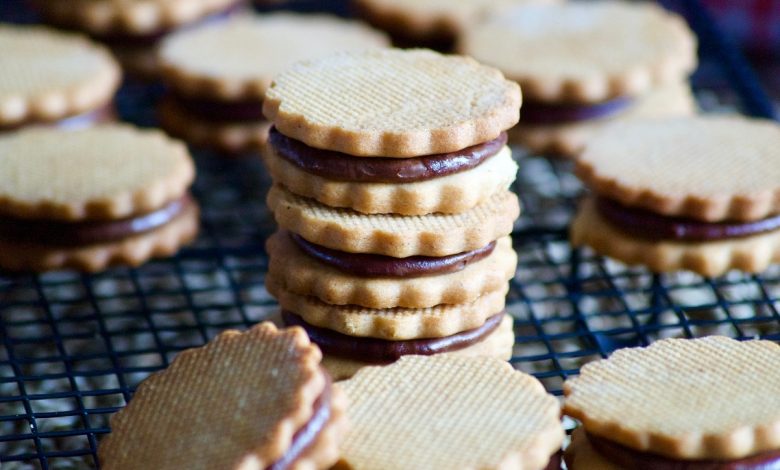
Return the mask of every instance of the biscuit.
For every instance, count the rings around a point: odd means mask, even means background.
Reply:
[[[638,451],[680,460],[735,460],[761,453],[780,449],[780,397],[776,392],[780,384],[780,377],[774,372],[780,356],[780,346],[770,341],[754,341],[740,342],[724,337],[713,336],[699,339],[668,339],[656,342],[645,348],[622,349],[613,353],[608,359],[590,363],[583,367],[579,376],[566,381],[564,385],[564,413],[581,421],[587,433]]]
[[[279,330],[270,323],[263,323],[243,333],[233,330],[224,332],[205,346],[182,352],[167,369],[152,375],[140,384],[129,404],[113,416],[110,423],[113,432],[100,443],[98,454],[102,467],[108,469],[149,468],[266,468],[284,458],[295,445],[296,433],[315,419],[324,430],[303,453],[303,460],[296,460],[291,468],[326,468],[335,461],[338,435],[343,427],[344,399],[338,386],[330,384],[320,366],[321,354],[318,348],[310,343],[304,331],[298,328]]]
[[[366,367],[342,385],[351,402],[348,414],[353,425],[341,447],[341,458],[336,467],[350,469],[380,468],[387,469],[472,468],[493,469],[502,468],[543,469],[560,447],[564,437],[557,400],[546,392],[538,381],[529,375],[513,370],[510,364],[491,358],[458,357],[452,354],[432,357],[408,356],[387,367]]]
[[[0,48],[3,52],[0,61],[0,129],[31,123],[48,123],[102,108],[111,102],[121,80],[121,72],[117,63],[106,49],[78,35],[58,32],[49,28],[0,24]]]
[[[313,243],[333,249],[350,252],[380,254],[399,258],[417,255],[432,256],[445,256],[481,248],[495,240],[511,233],[514,220],[519,216],[520,208],[517,196],[510,192],[501,192],[479,205],[465,212],[457,214],[433,214],[422,216],[402,216],[394,214],[380,214],[368,215],[345,209],[331,208],[315,201],[297,196],[278,185],[274,185],[268,193],[267,202],[278,224],[283,228],[299,235]]]
[[[321,59],[300,62],[276,77],[265,98],[263,110],[266,116],[282,134],[311,146],[359,156],[409,157],[450,152],[494,139],[518,121],[521,96],[518,85],[504,79],[500,72],[464,57],[444,56],[433,51],[388,49],[340,53]]]
[[[641,95],[663,84],[679,82],[692,72],[696,64],[696,40],[683,19],[652,3],[631,3],[612,1],[596,2],[565,2],[543,5],[531,4],[498,10],[480,21],[472,22],[464,32],[457,47],[460,52],[501,70],[506,77],[519,83],[527,101],[595,103],[617,97]]]

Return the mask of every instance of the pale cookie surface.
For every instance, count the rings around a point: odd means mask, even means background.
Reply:
[[[393,213],[405,215],[423,215],[437,212],[456,213],[465,211],[479,204],[494,194],[507,190],[516,177],[517,165],[512,158],[510,149],[506,147],[473,169],[424,181],[400,184],[386,183],[363,183],[332,180],[306,172],[279,156],[269,144],[263,153],[266,164],[275,181],[283,185],[295,194],[315,199],[328,206],[350,208],[363,213]]]
[[[224,332],[205,346],[182,352],[166,370],[154,374],[141,383],[129,404],[111,418],[112,433],[104,439],[99,448],[100,465],[105,469],[147,468],[264,468],[280,458],[290,446],[295,432],[311,418],[316,399],[321,395],[327,381],[320,367],[321,353],[300,328],[280,330],[270,323],[263,323],[243,333],[233,330]]]
[[[635,449],[682,459],[735,459],[780,448],[780,374],[776,373],[780,356],[780,345],[767,341],[740,342],[724,337],[712,336],[696,340],[670,339],[659,341],[646,348],[620,349],[607,359],[585,365],[578,376],[564,383],[565,402],[563,412],[581,421],[588,432]]]
[[[195,169],[191,158],[184,145],[168,138],[162,132],[141,130],[125,125],[107,125],[79,131],[65,131],[53,129],[30,129],[0,137],[0,213],[27,218],[41,218],[63,220],[114,219],[151,211],[183,195],[194,179]]]
[[[97,272],[114,265],[131,266],[138,266],[154,257],[166,257],[175,254],[181,246],[195,239],[199,228],[199,211],[195,203],[189,205],[179,216],[160,227],[151,231],[127,237],[117,241],[81,246],[66,247],[47,244],[13,240],[0,238],[0,268],[12,271],[34,271],[38,272],[61,269],[74,269],[87,272]]]
[[[317,58],[336,52],[348,50],[358,50],[388,46],[389,42],[385,35],[359,23],[325,15],[295,15],[288,12],[261,16],[240,16],[228,21],[174,34],[163,42],[160,51],[161,68],[165,80],[180,92],[200,96],[209,96],[219,99],[262,99],[273,78],[298,61]]]
[[[0,126],[18,124],[27,121],[52,121],[96,109],[110,102],[119,84],[121,77],[119,66],[106,49],[79,35],[63,33],[46,28],[0,24],[0,81]]]
[[[508,281],[514,276],[517,265],[517,256],[512,247],[511,237],[505,236],[498,240],[493,252],[484,259],[471,263],[460,271],[419,276],[408,275],[403,277],[368,277],[348,273],[314,259],[303,252],[287,233],[277,232],[267,241],[267,250],[270,256],[268,277],[295,294],[313,296],[328,304],[360,306],[370,308],[392,308],[396,307],[423,308],[444,304],[459,304],[472,302],[482,295],[497,291],[505,291]]]
[[[499,10],[484,20],[473,23],[464,33],[459,46],[460,51],[486,64],[499,68],[508,78],[518,81],[527,99],[560,102],[600,102],[612,97],[641,94],[663,83],[678,82],[694,69],[696,62],[696,40],[683,20],[653,4],[605,1],[601,2],[574,2],[549,5],[525,5]]]
[[[486,357],[495,358],[506,362],[512,357],[514,344],[513,319],[508,314],[503,317],[499,327],[484,339],[465,348],[451,352],[440,354],[436,356],[451,355],[465,357]],[[335,380],[342,380],[349,379],[363,367],[376,366],[377,364],[368,363],[356,359],[324,354],[322,363],[325,368]]]
[[[363,308],[349,305],[343,306],[327,304],[311,296],[298,295],[287,290],[281,283],[266,280],[266,288],[278,301],[282,308],[300,316],[306,323],[356,337],[370,337],[395,341],[448,336],[482,326],[489,317],[498,313],[504,309],[508,286],[486,294],[469,303],[454,305],[439,305],[427,308],[403,308],[377,309]]]
[[[283,134],[312,146],[360,156],[408,157],[450,152],[491,140],[518,121],[521,96],[518,85],[504,79],[499,71],[481,65],[469,58],[443,55],[427,50],[410,50],[388,49],[335,54],[322,59],[300,62],[275,78],[274,84],[266,93],[264,113]]]
[[[217,122],[203,119],[183,109],[172,100],[163,100],[159,106],[159,117],[161,127],[172,136],[182,139],[189,143],[227,154],[236,155],[246,152],[260,152],[264,147],[267,141],[271,125],[269,121],[247,122]]]
[[[612,116],[558,124],[529,124],[523,122],[522,113],[520,123],[508,132],[510,141],[524,146],[533,152],[574,158],[580,154],[591,137],[606,125],[632,119],[688,116],[696,113],[697,105],[689,84],[685,82],[668,84],[652,90],[636,98],[636,102],[631,104],[630,107]]]
[[[607,126],[592,139],[577,162],[576,174],[598,194],[610,197],[626,205],[644,208],[663,215],[689,217],[706,221],[737,220],[756,220],[780,212],[780,131],[780,125],[775,122],[740,117],[701,116],[697,117],[629,121]]]
[[[364,368],[342,385],[350,401],[349,417],[354,425],[341,447],[343,468],[424,469],[486,469],[509,468],[527,470],[544,468],[553,454],[560,448],[565,433],[559,419],[559,404],[532,376],[514,370],[508,363],[492,358],[457,357],[451,354],[430,357],[408,356],[389,366]]]
[[[566,448],[565,459],[569,470],[622,470],[619,466],[607,460],[592,447],[584,431],[581,427],[576,429],[572,432],[570,445]]]
[[[107,34],[120,33],[144,35],[158,33],[178,26],[196,21],[210,14],[219,12],[238,3],[239,0],[34,0],[39,4],[44,13],[51,21],[83,29],[93,34]]]
[[[631,265],[637,264],[646,266],[654,272],[670,272],[687,269],[704,276],[720,276],[734,269],[752,273],[762,272],[773,263],[780,262],[780,230],[743,237],[713,241],[693,241],[655,240],[651,238],[641,238],[624,232],[608,223],[598,212],[592,199],[583,202],[571,225],[570,234],[571,241],[574,246],[588,245],[599,254],[611,257]]]
[[[362,214],[351,210],[328,207],[313,200],[294,195],[282,187],[275,184],[268,193],[267,202],[278,224],[283,228],[299,235],[313,243],[341,251],[378,254],[396,257],[404,257],[417,255],[432,256],[445,256],[478,249],[495,240],[511,233],[514,221],[519,216],[520,208],[517,196],[509,191],[499,193],[469,211],[458,214],[433,214],[421,216],[402,216],[395,214]]]

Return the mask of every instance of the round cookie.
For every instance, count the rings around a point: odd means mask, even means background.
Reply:
[[[546,392],[539,382],[529,375],[513,370],[509,364],[492,358],[463,357],[445,355],[428,358],[417,356],[406,357],[387,367],[366,367],[342,385],[350,401],[349,417],[353,425],[341,447],[341,458],[336,468],[426,469],[431,468],[465,469],[470,468],[494,469],[501,468],[542,469],[559,449],[564,437],[557,400]]]
[[[499,10],[480,21],[473,22],[461,38],[459,51],[500,70],[509,78],[519,83],[527,100],[562,103],[594,103],[617,97],[641,95],[663,84],[680,83],[696,65],[696,39],[682,19],[651,3],[631,3],[612,1],[595,2],[573,2],[543,5],[532,4]]]
[[[118,64],[105,49],[78,35],[57,32],[48,28],[0,24],[0,84],[0,130],[28,124],[52,124],[70,118],[72,124],[74,118],[83,115],[82,126],[100,119],[99,110],[109,107],[121,79],[121,74]]]
[[[233,330],[224,332],[205,346],[182,352],[166,370],[154,374],[141,383],[129,404],[111,418],[112,432],[100,444],[98,454],[102,468],[111,469],[138,468],[138,463],[155,468],[328,468],[338,457],[338,444],[345,427],[343,394],[337,385],[333,385],[320,366],[321,353],[298,327],[279,331],[271,323],[262,323],[243,333]]]
[[[716,461],[723,465],[738,464],[737,460],[770,452],[777,454],[780,448],[780,399],[775,392],[780,384],[780,378],[773,372],[780,357],[780,346],[768,341],[739,342],[728,338],[715,336],[698,339],[670,339],[659,341],[648,347],[618,350],[607,359],[584,365],[580,376],[567,380],[564,386],[564,413],[581,421],[589,440],[595,439],[626,449],[629,454],[644,455],[648,458],[673,459],[679,468],[691,461]],[[577,459],[591,460],[580,454],[580,448],[576,439],[567,453],[573,453]],[[594,467],[576,465],[572,470]]]
[[[441,55],[431,50],[383,50],[339,53],[322,59],[300,62],[278,76],[266,94],[263,110],[266,116],[282,134],[311,146],[359,156],[408,157],[450,152],[489,141],[517,122],[521,97],[518,85],[504,79],[498,70],[480,65],[474,59]]]

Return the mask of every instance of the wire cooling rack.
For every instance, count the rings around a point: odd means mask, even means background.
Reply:
[[[3,468],[84,468],[97,466],[95,454],[100,437],[109,431],[108,417],[128,402],[137,384],[151,373],[166,367],[179,351],[201,345],[226,328],[245,328],[274,314],[276,306],[263,287],[267,263],[263,242],[275,227],[263,201],[269,182],[258,159],[232,161],[205,154],[196,154],[199,175],[193,192],[202,204],[202,232],[196,243],[173,258],[153,261],[138,269],[118,268],[94,276],[70,272],[16,276],[0,274],[0,458]],[[513,237],[520,263],[509,294],[508,311],[514,316],[517,339],[512,364],[538,377],[552,393],[559,394],[563,380],[587,361],[606,355],[617,348],[643,345],[663,337],[691,337],[717,333],[734,337],[780,339],[780,267],[759,275],[732,274],[712,280],[687,273],[655,276],[640,268],[628,268],[584,250],[571,250],[565,231],[582,189],[566,162],[516,154],[520,161],[520,173],[515,187],[525,206]],[[737,108],[752,116],[773,117],[773,108],[743,56],[719,31],[697,0],[676,2],[699,36],[702,64],[693,81],[702,107],[712,112],[732,112]],[[130,83],[123,88],[117,101],[123,118],[144,126],[154,125],[154,103],[161,89]],[[0,20],[31,21],[17,0],[0,0]],[[308,2],[305,9],[329,7],[328,2]]]

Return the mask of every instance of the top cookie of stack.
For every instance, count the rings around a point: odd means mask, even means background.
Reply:
[[[267,200],[282,230],[269,239],[270,266],[266,286],[281,302],[288,323],[303,324],[328,356],[356,356],[369,363],[390,362],[402,354],[439,352],[466,349],[502,330],[508,338],[500,355],[507,358],[511,350],[511,321],[501,321],[507,282],[514,274],[516,259],[508,235],[520,210],[516,196],[507,190],[517,170],[507,146],[504,131],[517,123],[521,98],[519,87],[496,71],[466,58],[445,56],[426,50],[378,50],[341,53],[319,60],[301,62],[279,75],[266,94],[264,112],[274,125],[264,157],[275,182]],[[332,372],[338,377],[348,375],[343,368]]]

